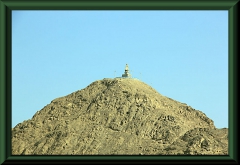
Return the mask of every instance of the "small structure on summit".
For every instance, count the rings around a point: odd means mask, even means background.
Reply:
[[[127,78],[131,78],[131,74],[129,72],[128,64],[126,64],[125,69],[125,71],[123,75],[122,73],[122,77]]]

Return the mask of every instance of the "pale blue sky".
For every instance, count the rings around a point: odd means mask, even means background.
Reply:
[[[228,127],[228,10],[212,11],[203,10],[199,11],[171,11],[167,10],[159,11],[89,11],[20,11],[14,10],[12,14],[12,127],[19,123],[31,118],[38,111],[51,102],[54,98],[65,96],[71,93],[84,88],[95,80],[100,80],[104,78],[113,78],[116,70],[116,76],[122,76],[126,62],[133,76],[150,85],[161,94],[181,102],[186,103],[192,107],[203,112],[214,121],[216,128]]]

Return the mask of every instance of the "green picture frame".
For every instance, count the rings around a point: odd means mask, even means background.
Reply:
[[[186,163],[205,162],[217,164],[228,163],[237,163],[238,159],[237,158],[237,109],[236,85],[237,73],[237,30],[238,20],[237,16],[238,6],[238,0],[157,0],[144,1],[120,0],[115,1],[103,0],[90,0],[86,1],[78,0],[61,0],[57,1],[51,0],[0,0],[0,164],[14,163],[33,164],[37,162],[40,163],[45,163],[43,162],[62,164],[67,162],[67,164],[86,161],[135,161],[151,163],[151,161],[158,161],[162,163],[180,162],[184,161]],[[229,51],[228,62],[229,66],[228,70],[229,76],[229,90],[228,94],[229,108],[229,155],[223,156],[152,156],[75,156],[26,156],[22,155],[14,156],[11,155],[11,132],[12,128],[11,123],[11,117],[12,103],[11,99],[12,87],[12,77],[11,34],[11,16],[12,10],[228,10],[229,26]]]

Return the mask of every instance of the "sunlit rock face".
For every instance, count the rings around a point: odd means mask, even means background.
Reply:
[[[85,88],[74,92],[66,96],[54,99],[34,115],[31,119],[24,121],[13,128],[12,133],[12,155],[57,155],[61,154],[66,155],[110,155],[114,154],[119,155],[178,155],[176,154],[191,155],[210,155],[214,154],[219,155],[228,155],[228,129],[216,129],[212,120],[207,117],[204,113],[189,106],[162,95],[155,90],[150,86],[139,80],[131,78],[115,78],[95,81]]]

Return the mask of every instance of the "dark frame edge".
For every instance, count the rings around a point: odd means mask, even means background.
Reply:
[[[0,165],[7,159],[13,160],[15,156],[11,156],[11,150],[10,152],[11,146],[11,139],[10,143],[6,143],[11,136],[11,120],[6,120],[11,118],[11,77],[12,79],[11,70],[11,30],[7,30],[11,24],[11,9],[6,6],[1,0],[0,3],[0,62],[0,80],[5,80],[0,82],[0,134],[5,136],[0,136]],[[237,153],[237,137],[233,135],[233,131],[237,136],[237,124],[236,126],[237,118],[237,106],[236,108],[237,101],[236,97],[237,97],[236,92],[237,84],[236,80],[237,72],[236,74],[237,60],[237,25],[237,21],[238,17],[237,16],[238,6],[236,5],[229,9],[229,70],[229,79],[232,81],[229,81],[229,90],[232,92],[229,92],[229,108],[234,111],[229,111],[229,133],[230,131],[229,139],[229,143],[233,149],[229,150],[229,155],[232,159],[231,163],[235,164],[238,162]],[[230,123],[230,118],[232,120]]]
[[[6,30],[7,12],[7,8],[1,0],[0,3],[0,81],[0,126],[0,150],[0,164],[2,164],[5,160],[7,158],[6,147],[6,128],[6,120],[7,122],[6,115],[6,61],[7,45],[6,41],[7,39]]]
[[[229,95],[229,145],[231,145],[231,147],[229,147],[229,155],[230,155],[232,159],[236,161],[236,164],[238,161],[238,155],[237,151],[238,151],[237,145],[238,141],[238,134],[237,119],[238,115],[237,102],[237,79],[238,81],[237,74],[237,69],[238,41],[238,12],[238,3],[236,3],[233,7],[229,9],[229,16],[228,14],[229,20],[229,62],[228,60],[229,66]]]
[[[99,1],[95,0],[58,0],[57,2],[54,0],[21,0],[20,2],[16,0],[1,0],[13,10],[19,10],[21,7],[21,10],[42,10],[43,7],[45,11],[46,10],[213,10],[221,10],[230,9],[238,0],[194,0],[151,0],[147,1],[143,0],[136,1],[132,0],[114,0],[116,1],[108,0],[103,0]]]

